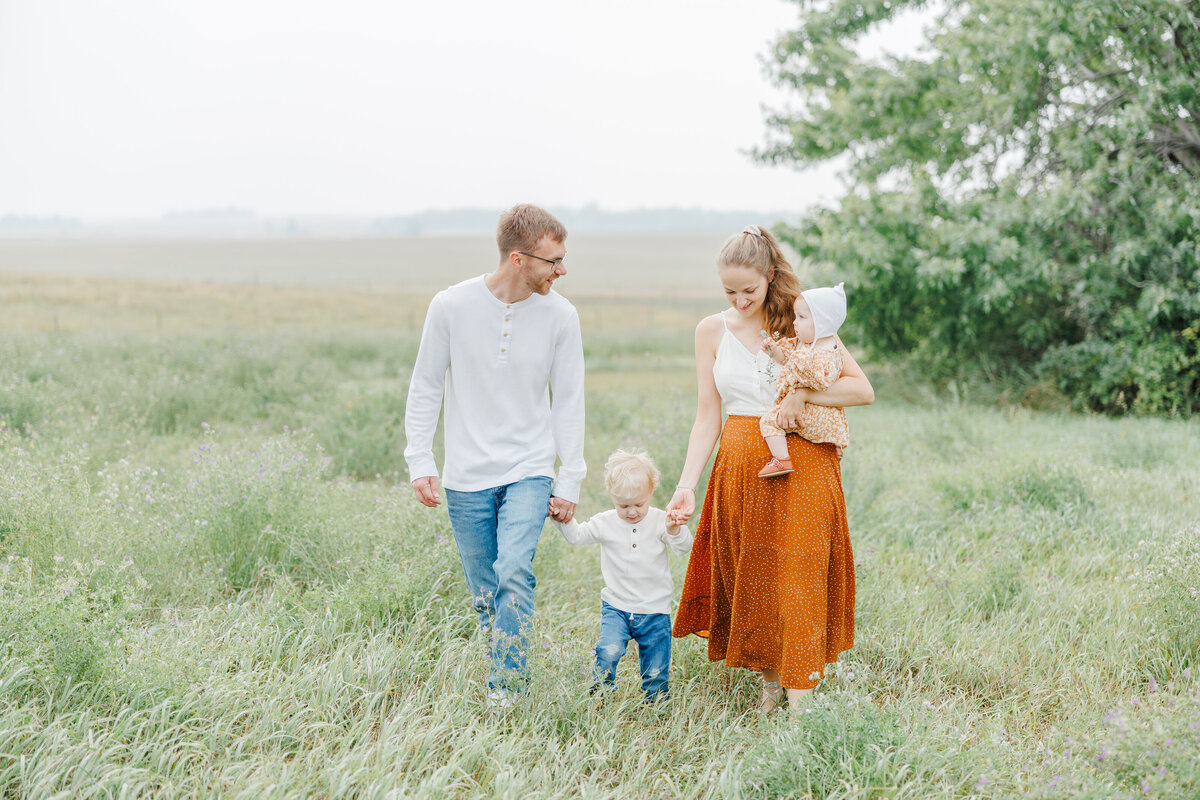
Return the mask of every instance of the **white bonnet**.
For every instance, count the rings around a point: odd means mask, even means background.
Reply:
[[[805,290],[801,294],[808,304],[814,325],[814,341],[834,335],[846,318],[846,299],[843,282],[831,287],[823,287]]]

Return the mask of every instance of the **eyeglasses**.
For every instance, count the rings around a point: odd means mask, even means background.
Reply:
[[[539,260],[552,265],[557,269],[558,267],[562,266],[565,260],[565,256],[552,260],[541,257],[525,251],[517,251],[519,254]]]

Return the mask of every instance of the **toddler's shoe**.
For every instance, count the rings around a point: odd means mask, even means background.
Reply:
[[[775,477],[793,472],[793,467],[790,459],[779,459],[772,457],[770,461],[760,470],[757,477],[764,478]]]
[[[505,689],[492,689],[487,692],[486,700],[485,704],[488,709],[497,709],[501,710],[506,709],[512,705],[514,701],[512,693]]]

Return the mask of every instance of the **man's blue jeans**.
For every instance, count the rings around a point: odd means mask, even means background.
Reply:
[[[492,665],[488,687],[519,689],[526,670],[526,630],[534,610],[534,589],[536,584],[532,564],[541,531],[546,519],[551,491],[550,477],[535,476],[509,484],[480,491],[467,492],[446,490],[448,512],[468,586],[471,591],[481,630],[488,634]]]
[[[671,626],[669,614],[635,614],[620,610],[602,601],[600,635],[595,650],[597,679],[608,685],[614,685],[617,665],[626,652],[630,638],[637,642],[642,685],[648,700],[657,700],[667,697],[671,642]]]

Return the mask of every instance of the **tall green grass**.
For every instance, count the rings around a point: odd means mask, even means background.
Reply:
[[[918,387],[882,388],[876,407],[850,410],[851,442],[842,465],[858,576],[857,640],[799,714],[757,718],[754,676],[708,663],[700,640],[676,640],[670,703],[647,708],[639,699],[634,649],[620,667],[618,693],[603,700],[588,695],[601,583],[596,549],[568,547],[549,526],[537,554],[538,609],[530,636],[533,686],[506,714],[483,707],[486,665],[444,510],[426,510],[412,499],[401,464],[403,402],[414,345],[411,334],[385,331],[241,332],[230,329],[157,337],[11,334],[0,345],[0,789],[10,797],[529,797],[830,798],[1191,797],[1200,795],[1200,580],[1200,426],[1185,421],[1109,419],[997,409],[931,398]],[[655,503],[665,503],[682,462],[695,399],[686,337],[648,338],[639,350],[625,333],[589,337],[587,478],[580,515],[604,510],[600,464],[618,446],[645,446],[665,472]]]

